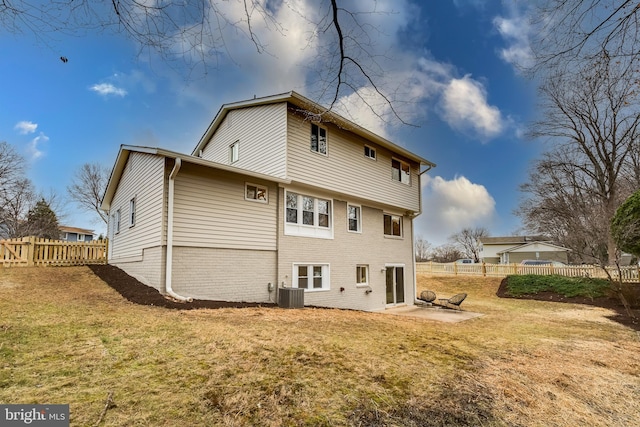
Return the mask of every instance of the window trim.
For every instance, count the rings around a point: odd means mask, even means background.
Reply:
[[[299,288],[298,283],[299,275],[299,271],[298,267],[304,266],[311,270],[312,273],[314,267],[320,267],[322,268],[321,272],[322,286],[321,288],[303,288],[305,293],[310,292],[323,292],[331,290],[330,273],[330,263],[322,262],[294,262],[292,265],[292,275],[291,288]]]
[[[374,147],[365,144],[364,147],[364,157],[371,160],[376,161],[377,161],[377,151]],[[369,151],[369,155],[367,155],[367,148]],[[373,153],[373,155],[370,154]]]
[[[229,163],[231,164],[236,163],[239,159],[239,140],[236,140],[236,141],[229,145]]]
[[[134,227],[136,223],[137,216],[137,212],[136,208],[137,206],[137,202],[136,197],[134,197],[130,199],[130,203],[129,205],[130,209],[129,216],[129,228]]]
[[[119,209],[117,209],[114,216],[114,222],[115,222],[114,226],[115,234],[121,233],[120,232],[120,226],[121,214],[121,210]]]
[[[283,196],[284,197],[283,208],[284,234],[287,235],[318,238],[333,239],[334,227],[334,200],[332,199],[318,196],[308,193],[285,189]],[[309,224],[304,224],[303,213],[303,200],[305,197],[313,199],[314,205],[313,225]],[[296,201],[296,222],[288,222],[288,210],[293,208],[289,208],[287,204],[288,194],[294,194],[297,196]],[[328,227],[320,226],[320,215],[324,215],[319,212],[319,205],[318,201],[326,201],[328,204]]]
[[[369,273],[370,269],[368,264],[357,264],[356,267],[356,287],[368,287],[370,286],[369,281]],[[365,282],[359,282],[360,277],[359,270],[360,269],[361,269],[364,268],[365,270]]]
[[[78,232],[76,239],[76,241],[80,242],[84,242],[85,240],[85,234],[79,234]],[[80,239],[80,236],[82,236],[82,239]]]
[[[405,185],[411,185],[411,165],[407,162],[393,156],[391,160],[392,176],[392,180],[395,182],[399,182]],[[403,166],[407,166],[408,170],[408,174],[403,174]],[[394,168],[394,162],[398,162],[401,167],[398,169]],[[398,170],[398,180],[394,175],[394,170]],[[406,177],[405,181],[402,177]]]
[[[309,147],[311,152],[314,153],[325,156],[328,156],[328,129],[315,123],[311,123],[311,127],[310,138],[309,143],[310,143]],[[318,128],[317,139],[317,150],[314,150],[312,144],[314,133],[314,128]],[[321,131],[324,131],[324,136],[325,146],[324,152],[320,151],[320,135]]]
[[[383,233],[385,238],[391,238],[400,239],[404,238],[404,231],[403,216],[386,212],[383,212]],[[395,217],[399,218],[399,230],[400,234],[399,235],[393,234],[387,234],[385,228],[385,217],[387,216],[391,217],[391,221],[393,221],[393,217]],[[391,226],[391,230],[393,233],[393,226]]]
[[[362,233],[362,206],[360,205],[355,204],[351,203],[347,203],[347,213],[346,217],[347,223],[347,231],[351,233]],[[357,229],[355,230],[351,230],[350,225],[350,207],[354,207],[357,208]]]
[[[258,203],[268,203],[269,193],[267,185],[262,185],[249,182],[245,182],[244,193],[244,199],[251,202]],[[255,187],[256,194],[255,198],[248,197],[248,191],[249,187]],[[258,196],[259,193],[258,190],[264,190],[264,199],[259,199]]]

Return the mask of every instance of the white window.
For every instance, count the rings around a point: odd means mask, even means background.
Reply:
[[[119,233],[120,231],[120,210],[118,209],[115,214],[114,219],[114,225],[115,233]]]
[[[410,164],[394,159],[392,159],[392,176],[393,180],[398,181],[404,184],[410,184]]]
[[[331,219],[332,213],[331,201],[313,196],[287,191],[285,194],[285,234],[325,238],[332,238],[332,223]]]
[[[136,199],[135,197],[130,200],[130,226],[130,227],[134,227],[136,220]]]
[[[384,214],[384,235],[389,236],[393,236],[402,237],[402,217],[397,215]]]
[[[83,234],[78,234],[77,237],[77,241],[80,242],[84,242],[85,240],[85,235]]]
[[[268,202],[268,190],[266,186],[257,185],[255,184],[245,183],[245,199],[248,200],[266,203]]]
[[[330,290],[330,283],[329,264],[307,264],[297,263],[293,265],[293,278],[292,287],[297,288],[303,288],[309,291],[313,291]]]
[[[67,231],[66,233],[65,231],[63,240],[68,241],[69,238],[68,233]]]
[[[239,160],[239,141],[235,141],[234,143],[230,145],[229,150],[229,155],[230,163],[233,163]]]
[[[362,232],[361,225],[361,207],[359,206],[349,204],[347,205],[348,227],[348,231],[353,232]]]
[[[311,124],[311,151],[326,155],[327,153],[327,142],[326,129],[322,128],[315,124]]]
[[[375,160],[376,158],[376,150],[373,148],[365,145],[364,148],[364,153],[365,157]]]
[[[368,281],[368,265],[360,265],[356,266],[356,285],[359,286],[368,286],[369,282]]]

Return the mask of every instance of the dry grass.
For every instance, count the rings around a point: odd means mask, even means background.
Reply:
[[[380,314],[318,309],[290,310],[264,308],[175,311],[129,304],[84,267],[62,268],[0,269],[0,403],[70,403],[72,425],[93,425],[100,418],[108,393],[113,392],[113,406],[108,409],[100,426],[159,426],[262,425],[269,426],[334,425],[392,426],[465,425],[512,426],[636,425],[640,423],[639,339],[635,332],[606,319],[607,310],[573,305],[496,298],[499,279],[441,278],[419,278],[419,290],[430,288],[443,297],[466,291],[469,295],[462,308],[486,314],[473,320],[452,324]]]

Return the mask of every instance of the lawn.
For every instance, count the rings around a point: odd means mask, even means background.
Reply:
[[[69,403],[73,426],[157,426],[263,425],[268,426],[330,425],[395,426],[459,425],[511,426],[640,425],[640,342],[638,333],[607,318],[612,312],[598,307],[495,297],[501,279],[449,277],[419,277],[418,290],[432,289],[442,298],[462,291],[469,294],[461,308],[485,314],[480,318],[453,324],[380,314],[325,309],[233,308],[180,311],[129,303],[85,267],[0,269],[0,403]]]

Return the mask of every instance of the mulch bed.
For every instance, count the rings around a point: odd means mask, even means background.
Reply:
[[[508,294],[506,285],[508,280],[505,277],[502,281],[497,292],[497,297],[506,298],[524,299],[565,303],[581,304],[594,306],[609,309],[617,313],[607,317],[612,320],[629,327],[640,332],[640,309],[634,307],[631,311],[634,317],[629,316],[623,304],[617,296],[608,296],[595,298],[581,297],[566,297],[560,294],[549,292],[540,292],[536,294],[528,295],[515,296]],[[633,288],[637,294],[635,300],[640,302],[640,285]]]
[[[277,307],[277,304],[267,303],[234,302],[205,300],[194,300],[190,302],[181,302],[166,298],[159,291],[140,282],[120,269],[112,265],[89,265],[90,269],[101,279],[126,299],[131,302],[138,304],[181,310],[256,307]],[[564,303],[584,304],[614,310],[616,314],[607,317],[613,320],[640,332],[640,309],[631,310],[635,317],[630,317],[618,297],[604,297],[596,298],[576,297],[570,298],[551,292],[542,292],[534,295],[512,296],[507,293],[506,286],[506,279],[503,279],[496,295],[502,298],[512,298],[559,302]],[[638,293],[637,301],[640,301],[640,285],[636,289]]]
[[[112,265],[89,265],[89,268],[101,279],[126,299],[131,302],[142,305],[156,306],[171,309],[183,310],[200,309],[236,308],[253,307],[276,307],[276,304],[262,303],[238,302],[203,300],[194,299],[192,302],[181,302],[166,298],[154,288],[145,285],[140,282],[120,269]]]

